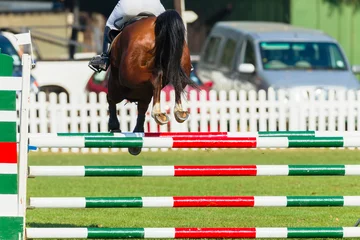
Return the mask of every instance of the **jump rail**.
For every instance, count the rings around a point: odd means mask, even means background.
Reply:
[[[127,133],[112,133],[108,132],[98,133],[64,133],[34,134],[30,134],[30,137],[74,137],[78,136],[83,137],[194,137],[192,138],[201,137],[360,137],[360,132],[355,132],[329,131],[261,131],[257,132],[165,132],[161,133],[159,132],[137,133],[125,132]]]
[[[148,238],[169,238],[173,239],[190,238],[269,238],[347,238],[360,237],[360,228],[352,227],[341,227],[337,228],[27,228],[27,234],[28,238],[62,238],[99,239],[120,239],[137,238],[141,239]]]
[[[29,208],[146,208],[167,207],[171,208],[204,207],[344,207],[348,206],[353,207],[360,207],[360,196],[220,196],[214,196],[210,197],[206,196],[193,196],[191,197],[92,197],[46,198],[30,198]]]
[[[360,137],[230,137],[232,138],[219,136],[203,138],[203,137],[196,138],[186,137],[126,137],[88,137],[84,136],[64,137],[56,137],[33,137],[29,138],[29,144],[41,148],[47,148],[51,147],[62,148],[132,148],[136,147],[145,148],[307,148],[330,147],[360,147]]]
[[[217,176],[352,176],[360,176],[360,165],[240,165],[236,166],[29,166],[29,177],[52,176],[60,176],[64,177],[68,176],[79,177],[159,177],[163,176],[186,177]]]

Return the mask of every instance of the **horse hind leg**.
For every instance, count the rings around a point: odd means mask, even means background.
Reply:
[[[157,124],[162,125],[164,125],[168,123],[170,119],[169,118],[165,112],[161,112],[160,97],[162,86],[162,81],[163,73],[164,72],[160,71],[158,73],[153,75],[152,78],[151,82],[153,86],[153,106],[151,114],[152,118],[153,117]]]
[[[109,112],[109,118],[108,127],[110,132],[121,132],[120,128],[120,124],[118,119],[117,117],[117,113],[116,104],[110,100],[108,98]]]
[[[176,120],[178,123],[182,123],[186,121],[189,117],[190,115],[188,111],[184,111],[182,106],[181,101],[180,103],[176,103],[175,105],[174,112],[174,116]]]
[[[182,104],[181,98],[181,94],[176,94],[175,99],[174,116],[176,120],[178,123],[182,123],[186,121],[189,117],[189,112],[184,110]]]
[[[136,133],[143,133],[144,131],[144,125],[146,117],[146,113],[148,108],[149,102],[139,102],[138,105],[138,111],[137,122],[133,132]],[[128,152],[132,155],[135,156],[140,154],[142,150],[142,148],[140,147],[134,147],[132,148],[128,148]]]

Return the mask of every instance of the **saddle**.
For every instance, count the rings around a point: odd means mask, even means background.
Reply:
[[[141,12],[136,16],[127,21],[121,25],[119,25],[116,23],[123,19],[122,18],[115,21],[114,24],[117,29],[113,29],[109,31],[108,36],[108,38],[111,44],[112,44],[113,40],[128,26],[142,19],[150,17],[154,17],[156,16],[152,13],[148,12]]]

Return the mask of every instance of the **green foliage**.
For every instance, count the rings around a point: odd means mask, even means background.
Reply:
[[[340,9],[340,11],[343,6],[348,6],[353,7],[354,12],[360,10],[360,0],[322,0],[326,3],[327,3],[333,7],[336,8]]]

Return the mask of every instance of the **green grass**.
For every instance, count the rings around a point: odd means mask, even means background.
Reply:
[[[185,178],[163,177],[131,178],[95,178],[53,177],[49,178],[41,177],[28,180],[28,196],[37,197],[74,197],[147,196],[226,196],[245,195],[270,196],[303,195],[360,195],[360,184],[359,177],[354,176],[342,177],[294,177],[281,176],[277,177],[199,177]],[[358,209],[353,207],[313,208],[294,208],[264,207],[262,208],[180,208],[176,209],[166,208],[134,209],[36,209],[27,211],[27,227],[33,227],[209,227],[339,227],[352,227],[360,216]],[[200,165],[269,164],[360,164],[359,152],[355,150],[308,149],[300,150],[239,150],[193,151],[143,152],[139,157],[132,157],[128,153],[106,154],[68,154],[30,153],[29,165],[184,165]]]

